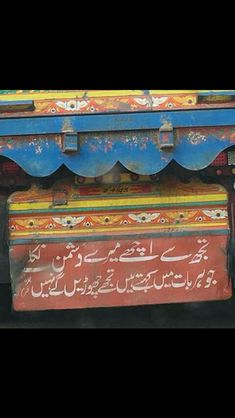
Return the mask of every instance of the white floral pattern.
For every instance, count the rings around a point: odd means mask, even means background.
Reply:
[[[219,210],[203,210],[203,212],[204,214],[212,219],[224,219],[228,217],[228,212],[225,210],[217,209]]]
[[[65,227],[73,227],[82,222],[85,218],[84,216],[78,217],[66,216],[68,217],[58,218],[53,218],[53,221]]]
[[[58,107],[63,109],[67,111],[79,111],[84,108],[88,106],[90,102],[82,100],[81,101],[77,100],[71,100],[67,102],[58,101],[56,104]]]
[[[158,107],[162,104],[166,102],[168,99],[168,97],[152,97],[152,104],[153,108]]]
[[[151,214],[147,213],[142,213],[140,214],[128,214],[129,218],[139,223],[149,223],[154,220],[158,218],[160,215],[160,213]]]

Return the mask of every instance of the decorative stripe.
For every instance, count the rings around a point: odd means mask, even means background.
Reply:
[[[59,99],[63,98],[66,99],[90,97],[94,97],[98,98],[103,97],[109,97],[138,96],[145,95],[144,90],[86,90],[88,91],[82,90],[70,90],[64,91],[56,90],[47,92],[39,92],[41,93],[35,91],[24,93],[24,91],[20,91],[14,94],[3,94],[5,95],[0,94],[0,97],[7,98],[7,100],[19,100],[20,96],[25,100],[48,100]],[[182,91],[182,93],[188,93],[191,91]],[[160,94],[165,94],[164,92]]]
[[[69,209],[64,207],[49,209],[40,209],[38,204],[38,209],[30,210],[13,210],[11,204],[9,211],[9,215],[24,215],[22,214],[28,215],[32,214],[33,215],[39,213],[69,213],[74,212],[74,207]],[[227,205],[227,199],[219,201],[203,202],[197,202],[195,206],[205,206],[205,203],[207,206],[212,205]],[[142,209],[146,206],[142,204],[141,206],[135,205],[118,206],[118,210],[123,210],[127,209],[129,210]],[[117,208],[113,206],[105,206],[104,208],[98,207],[88,207],[89,212],[94,212],[98,210],[102,211],[112,210]],[[174,203],[174,206],[178,208],[192,206],[192,203],[184,202],[183,204],[178,203]],[[153,209],[161,207],[163,208],[167,208],[170,206],[167,204],[160,204],[158,205],[152,205],[151,208]],[[84,212],[84,208],[76,208],[76,212],[81,213],[79,212]]]
[[[152,206],[156,207],[164,205],[166,207],[174,204],[178,205],[182,204],[183,205],[193,203],[197,206],[197,204],[207,203],[211,202],[214,206],[216,200],[220,204],[227,203],[227,197],[226,193],[218,193],[214,194],[202,196],[187,196],[160,197],[154,198],[147,198],[144,196],[141,198],[131,199],[132,205],[126,205],[126,199],[122,199],[114,200],[116,199],[92,200],[80,200],[82,201],[68,203],[67,207],[66,205],[61,205],[59,209],[61,212],[69,209],[73,210],[82,209],[82,210],[87,209],[94,210],[99,208],[112,209],[136,209],[141,207]],[[52,202],[40,202],[36,203],[32,203],[10,204],[9,209],[9,214],[18,213],[22,213],[22,211],[29,211],[29,212],[37,210],[39,211],[46,210],[49,212],[54,212],[54,208],[49,209],[49,207],[52,207]],[[90,207],[92,203],[92,208]]]
[[[18,245],[31,244],[33,245],[39,242],[66,242],[89,241],[104,241],[113,240],[113,235],[107,236],[109,235],[95,235],[91,236],[79,236],[69,237],[69,240],[65,240],[66,237],[57,238],[59,237],[51,238],[47,238],[45,241],[45,237],[32,238],[26,239],[17,239],[9,240],[9,245]],[[148,238],[172,237],[183,236],[191,236],[218,235],[230,235],[230,231],[227,229],[213,230],[209,230],[191,231],[178,231],[170,232],[167,236],[166,232],[152,233],[141,234],[141,239]],[[133,239],[137,234],[122,235],[118,236],[118,240],[122,240]]]
[[[196,223],[181,225],[183,224],[166,225],[168,224],[160,225],[154,225],[148,226],[144,225],[140,227],[140,226],[131,227],[125,226],[126,227],[106,228],[89,228],[90,233],[104,232],[112,234],[113,233],[117,233],[123,231],[129,231],[133,230],[135,234],[136,233],[143,233],[143,229],[146,230],[161,229],[165,230],[167,234],[171,234],[171,230],[182,228],[181,229],[199,228],[197,230],[201,232],[201,229],[205,227],[217,227],[228,226],[228,222],[223,222],[211,223]],[[87,234],[88,228],[84,229],[80,229],[75,231],[73,230],[66,229],[66,231],[55,231],[57,230],[49,231],[31,231],[21,232],[23,231],[11,233],[12,238],[19,236],[29,236],[36,237],[39,235],[62,235],[83,234]]]
[[[3,96],[4,100],[7,96],[7,100],[19,100],[21,97],[25,100],[49,100],[59,98],[74,98],[93,97],[99,98],[106,97],[140,96],[145,94],[145,90],[64,90],[59,90],[43,91],[39,92],[35,90],[36,91],[28,91],[20,90],[17,92],[12,93],[12,91],[5,90],[3,91],[0,90],[0,100]],[[215,93],[224,94],[228,94],[229,90],[227,93],[219,90],[149,90],[147,93],[155,95],[167,95],[190,94],[201,94],[206,93],[211,94]]]

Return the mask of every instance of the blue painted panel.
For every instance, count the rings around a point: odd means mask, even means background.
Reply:
[[[211,163],[221,151],[235,144],[235,109],[222,109],[224,110],[181,111],[141,114],[103,115],[14,119],[0,119],[0,154],[9,158],[16,162],[27,172],[31,175],[41,177],[47,176],[53,173],[64,163],[75,174],[89,177],[100,176],[106,173],[119,161],[132,172],[145,175],[151,175],[164,169],[173,159],[186,168],[193,170],[203,169]],[[160,150],[159,137],[159,129],[167,119],[174,127],[174,138],[175,146],[168,150]],[[66,130],[78,132],[79,147],[77,152],[64,154],[59,133]],[[35,134],[29,141],[26,135]],[[213,129],[202,127],[214,127]],[[23,135],[18,137],[14,135]]]
[[[9,147],[9,143],[5,146],[0,148],[0,154],[6,157],[11,159],[24,169],[30,175],[38,177],[42,177],[50,175],[56,171],[64,162],[62,153],[60,147],[56,141],[47,141],[46,138],[40,139],[35,140],[30,143],[26,140],[12,139],[11,138]]]
[[[104,115],[85,115],[66,117],[59,116],[53,117],[41,117],[19,118],[6,119],[0,118],[0,136],[19,135],[26,135],[60,133],[69,131],[82,132],[99,132],[120,131],[131,130],[158,129],[167,121],[173,125],[173,128],[182,127],[219,126],[226,126],[235,125],[235,109],[217,109],[215,110],[209,110],[152,112],[126,114]]]

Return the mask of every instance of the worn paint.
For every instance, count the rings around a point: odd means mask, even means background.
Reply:
[[[42,91],[35,90],[28,91],[0,90],[0,114],[4,117],[11,117],[17,114],[17,117],[26,117],[34,109],[34,116],[49,116],[71,114],[117,113],[124,112],[132,112],[151,111],[155,112],[164,110],[197,109],[220,107],[230,107],[234,106],[234,91],[202,91],[190,90],[186,91],[180,90],[165,90],[147,90],[93,91],[89,90],[85,91],[78,90],[72,91],[52,91],[54,90]],[[30,112],[24,111],[23,100],[25,103],[26,99],[33,101],[33,109],[31,106]],[[7,98],[9,104],[12,103],[12,106],[8,105],[8,109],[5,113],[1,104]],[[22,104],[19,103],[21,98]]]
[[[15,310],[71,309],[77,308],[123,306],[164,303],[227,299],[231,297],[231,284],[228,278],[226,254],[227,246],[227,235],[213,236],[209,235],[201,236],[199,232],[197,237],[189,236],[176,238],[167,236],[159,239],[143,239],[137,235],[131,240],[121,240],[117,238],[109,241],[87,242],[70,242],[66,239],[64,243],[12,246],[10,252],[11,272],[13,292],[13,305]]]
[[[115,164],[119,162],[132,172],[142,175],[152,175],[161,171],[173,160],[189,170],[199,170],[209,166],[218,155],[227,148],[235,144],[235,126],[230,126],[207,127],[173,128],[165,144],[162,136],[165,132],[160,129],[127,130],[122,131],[82,132],[78,133],[76,146],[71,153],[65,153],[65,139],[64,134],[13,135],[0,137],[0,154],[13,160],[29,174],[33,176],[43,177],[51,174],[64,164],[74,173],[86,177],[96,177],[101,176],[110,171]],[[72,133],[73,123],[70,117],[63,126],[64,133],[66,128],[69,134],[76,138],[76,133]],[[165,124],[161,123],[161,127],[170,126]]]
[[[13,305],[16,310],[34,310],[135,305],[174,302],[227,299],[231,296],[231,288],[227,268],[227,252],[229,236],[228,199],[225,189],[218,185],[206,185],[197,180],[184,185],[171,178],[158,183],[150,182],[138,182],[134,184],[74,185],[67,180],[54,186],[51,190],[42,191],[36,187],[27,192],[17,192],[9,198],[9,222],[10,266],[13,291]],[[66,196],[66,202],[60,206],[53,205],[54,194],[59,185]]]

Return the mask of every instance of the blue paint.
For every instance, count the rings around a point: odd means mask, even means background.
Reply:
[[[182,127],[193,127],[226,126],[235,125],[235,109],[218,109],[214,110],[208,110],[151,112],[140,113],[92,115],[66,116],[57,116],[21,118],[0,118],[0,136],[23,135],[48,134],[58,134],[68,130],[68,125],[70,131],[78,132],[104,132],[130,130],[159,129],[166,120],[173,125],[173,128]]]
[[[235,91],[221,91],[217,92],[213,91],[207,91],[209,92],[204,92],[199,94],[198,96],[200,97],[209,96],[234,96]]]
[[[110,115],[99,115],[60,117],[47,117],[0,119],[0,136],[11,136],[0,149],[0,155],[10,158],[18,164],[30,175],[40,177],[48,176],[53,173],[64,163],[75,174],[87,177],[95,177],[103,175],[109,171],[118,161],[131,171],[143,175],[151,175],[163,170],[173,159],[182,166],[191,170],[199,170],[208,166],[217,156],[221,152],[235,143],[230,136],[235,133],[235,109],[184,111]],[[193,134],[197,135],[200,127],[219,127],[232,126],[231,130],[227,129],[229,137],[218,138],[214,132],[207,135],[198,143],[194,143],[183,131],[178,130],[174,148],[167,150],[160,150],[158,139],[159,128],[163,125],[166,120],[172,124],[173,128],[188,127]],[[31,142],[24,135],[35,134],[58,134],[67,129],[78,133],[78,151],[70,153],[64,153],[57,139],[37,137]],[[14,135],[22,135],[22,138],[15,138]]]
[[[70,133],[66,134],[65,134],[64,138],[63,149],[64,152],[74,152],[78,151],[78,136],[79,135]]]

